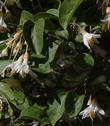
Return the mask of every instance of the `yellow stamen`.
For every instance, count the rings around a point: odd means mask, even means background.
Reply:
[[[88,40],[88,44],[89,46],[93,46],[95,42],[94,42],[93,38],[92,38]]]
[[[92,120],[96,117],[96,113],[93,111],[91,111],[88,115],[91,119]]]

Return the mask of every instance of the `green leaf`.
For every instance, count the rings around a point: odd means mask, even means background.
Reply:
[[[26,119],[24,118],[28,119],[32,119],[41,121],[43,116],[45,115],[45,113],[46,107],[43,107],[36,104],[33,105],[23,110],[20,115],[20,118],[22,118]]]
[[[57,9],[50,9],[46,12],[53,15],[57,17],[58,19],[59,15],[59,10]]]
[[[67,40],[68,40],[69,36],[69,34],[67,30],[63,30],[59,31],[56,31],[55,34]]]
[[[1,60],[0,63],[0,71],[2,72],[4,68],[8,65],[12,63],[12,60]]]
[[[34,21],[34,17],[30,12],[23,10],[21,14],[19,25],[22,26],[28,21],[29,21],[29,20],[33,22]]]
[[[93,85],[91,86],[95,85],[99,85],[99,86],[104,83],[106,83],[107,79],[108,78],[104,75],[100,75],[98,76],[94,79],[92,80],[94,81],[90,82],[90,85]]]
[[[50,65],[50,63],[46,62],[48,63],[43,64],[39,64],[39,67],[37,68],[33,68],[34,71],[45,74],[49,73],[53,70]]]
[[[12,90],[9,86],[9,85],[2,82],[0,84],[0,91],[9,101],[13,101],[14,99],[14,94]]]
[[[79,96],[74,99],[75,101],[74,108],[74,112],[72,116],[74,117],[77,116],[81,109],[83,104],[84,99],[84,95],[80,95],[82,96]]]
[[[47,111],[48,116],[50,121],[53,126],[55,125],[58,120],[62,117],[65,111],[65,103],[68,93],[66,92],[65,94],[59,95],[59,97],[60,101],[58,102],[55,98],[52,104],[49,104],[49,109]]]
[[[34,17],[35,21],[39,19],[40,18],[49,19],[54,18],[58,18],[59,16],[59,10],[55,9],[50,9],[45,12],[41,12],[37,13]]]
[[[82,54],[86,55],[84,57],[85,62],[89,65],[92,66],[94,66],[94,61],[93,57],[89,54],[85,53]]]
[[[13,101],[15,102],[11,102],[19,109],[22,110],[30,106],[29,105],[29,104],[27,99],[25,95],[22,90],[13,90],[15,100]]]
[[[59,15],[59,19],[61,26],[65,29],[66,29],[72,17],[76,10],[83,1],[84,0],[64,0],[60,8]]]
[[[41,55],[41,54],[43,47],[43,37],[44,29],[45,21],[42,17],[41,19],[39,19],[35,22],[32,32],[31,36],[33,45],[34,45],[34,50],[35,48],[36,55]]]
[[[54,42],[52,47],[49,47],[49,57],[47,62],[50,63],[53,61],[57,50],[59,46],[59,45],[55,43]]]
[[[28,101],[24,94],[22,90],[17,90],[13,89],[13,91],[10,86],[9,84],[8,86],[8,82],[6,83],[1,82],[0,85],[0,93],[6,97],[9,102],[13,104],[19,109],[23,109],[29,106]]]
[[[68,96],[66,104],[66,110],[70,118],[74,118],[73,117],[77,116],[80,111],[82,107],[85,95],[81,95],[75,94],[70,93]]]

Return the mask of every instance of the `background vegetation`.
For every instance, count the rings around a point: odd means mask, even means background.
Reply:
[[[92,125],[91,120],[88,118],[83,120],[79,114],[81,110],[85,109],[88,99],[91,94],[96,98],[100,107],[104,110],[106,114],[103,118],[102,122],[96,117],[93,122],[93,125],[98,126],[103,126],[101,125],[109,126],[110,114],[110,67],[110,34],[109,29],[106,29],[101,21],[106,16],[105,8],[109,5],[109,1],[101,0],[39,0],[7,0],[4,4],[1,2],[1,16],[7,25],[6,28],[1,22],[0,27],[0,49],[1,53],[0,58],[0,70],[1,74],[0,81],[0,126],[70,126],[88,126]],[[84,45],[83,40],[79,27],[84,29],[88,32],[99,34],[102,36],[98,39],[98,43],[96,43],[91,47],[92,51],[91,51]],[[20,56],[24,56],[26,50],[29,55],[29,60],[27,57],[27,66],[23,66],[21,73],[14,71],[12,66],[12,70],[10,73],[9,65],[17,61]],[[14,49],[19,41],[20,45],[14,53]],[[15,34],[21,32],[17,39]],[[11,44],[8,42],[15,37],[15,38]],[[29,66],[29,71],[24,71],[28,68]],[[4,48],[6,50],[3,52]]]

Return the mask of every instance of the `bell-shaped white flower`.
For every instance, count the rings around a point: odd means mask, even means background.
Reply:
[[[7,28],[7,26],[4,20],[2,15],[0,15],[0,33],[2,33],[6,32]]]
[[[104,30],[110,30],[110,14],[107,14],[103,20],[101,20],[104,24]]]
[[[23,77],[27,76],[25,75],[29,73],[30,69],[28,63],[28,52],[26,51],[25,53],[20,56],[18,60],[12,63],[7,66],[6,67],[2,72],[1,75],[3,77],[5,76],[5,72],[9,67],[11,70],[11,76],[16,73],[18,73]]]
[[[104,109],[103,111],[98,105],[96,101],[96,99],[92,99],[90,95],[90,97],[87,105],[89,106],[78,114],[81,115],[82,115],[82,119],[90,117],[88,118],[91,118],[92,121],[96,116],[97,115],[101,121],[102,119],[101,115],[105,115]]]
[[[101,20],[104,24],[104,30],[110,30],[110,7],[106,7],[106,14],[104,19],[102,20]]]
[[[25,77],[27,73],[28,74],[30,70],[28,63],[28,52],[26,51],[23,58],[23,64],[22,62],[20,69],[16,72],[19,72],[22,77]]]
[[[85,30],[81,30],[81,33],[83,37],[83,42],[86,47],[90,50],[91,50],[91,46],[93,46],[97,40],[96,39],[96,38],[100,38],[101,37],[100,34],[95,34],[86,32]]]
[[[0,54],[0,57],[3,57],[8,56],[8,48],[6,48],[8,47],[4,48]]]
[[[23,62],[23,53],[19,58],[18,60],[7,66],[7,68],[11,68],[11,73],[13,76],[14,73],[18,73],[21,66]]]

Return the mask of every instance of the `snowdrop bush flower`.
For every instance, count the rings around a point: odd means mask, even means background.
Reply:
[[[0,33],[3,33],[7,31],[7,25],[4,20],[3,17],[2,12],[0,12]]]
[[[20,38],[22,31],[20,31],[16,32],[13,36],[14,37],[11,37],[9,41],[8,41],[6,45],[10,48],[14,48],[16,46],[17,42]]]
[[[107,7],[106,10],[106,14],[104,19],[102,20],[101,20],[104,24],[104,30],[110,30],[110,7]]]
[[[100,34],[97,34],[89,33],[86,31],[81,29],[81,33],[83,37],[83,42],[86,47],[90,50],[91,50],[91,46],[93,46],[97,40],[96,39],[96,38],[100,38],[101,37]]]
[[[0,57],[3,57],[8,56],[8,48],[6,48],[8,47],[4,48],[0,54]]]
[[[18,60],[12,63],[7,66],[6,67],[2,72],[1,75],[3,78],[5,75],[5,71],[9,68],[11,69],[11,73],[10,71],[11,76],[16,73],[19,73],[23,78],[27,75],[25,74],[28,74],[30,70],[28,63],[28,56],[29,58],[28,53],[27,51],[19,57]]]
[[[19,74],[23,77],[27,76],[25,75],[29,73],[28,57],[30,56],[28,56],[28,52],[26,51],[23,57],[23,61],[20,68],[17,70],[17,73],[21,73]]]
[[[96,116],[97,115],[101,121],[102,119],[101,115],[105,115],[104,109],[103,111],[98,105],[96,101],[96,99],[95,99],[90,96],[90,97],[87,104],[89,106],[78,114],[81,115],[82,115],[82,119],[90,117],[88,118],[91,118],[92,122],[93,120]]]

